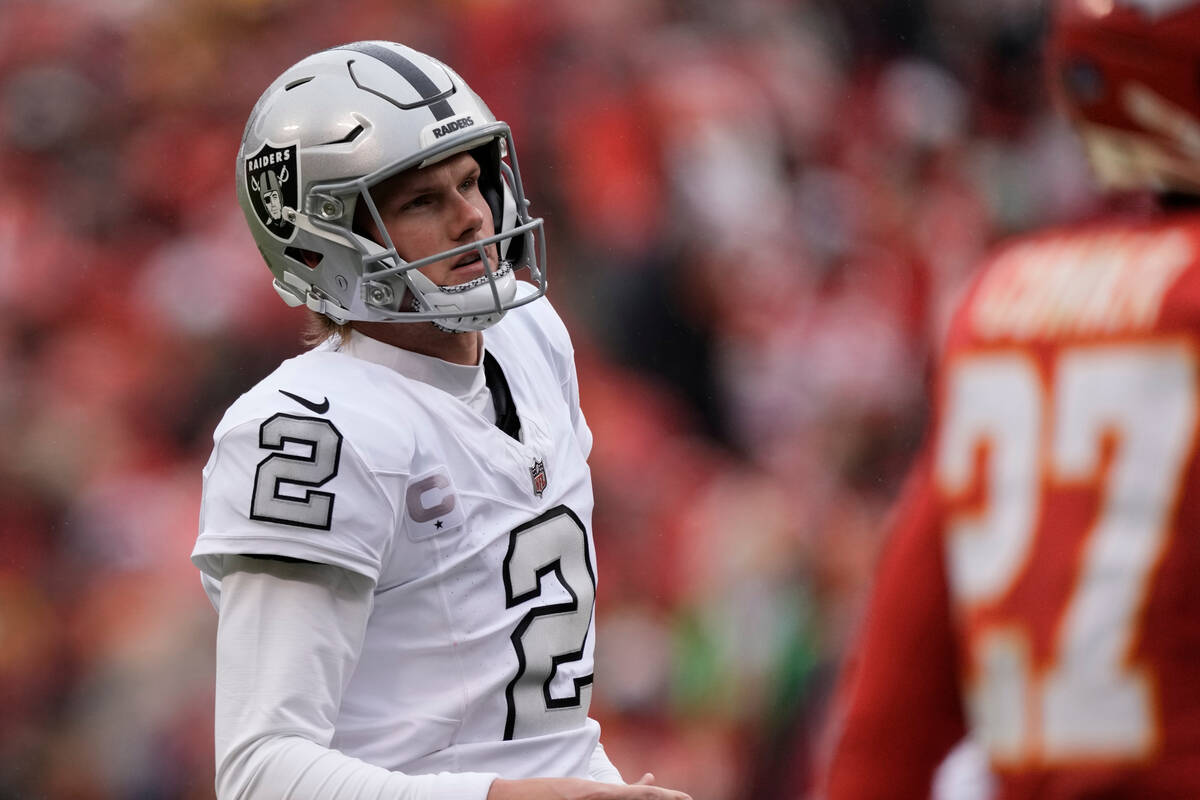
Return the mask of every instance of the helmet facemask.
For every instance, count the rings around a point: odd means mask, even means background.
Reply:
[[[508,309],[529,302],[544,293],[545,276],[540,265],[545,263],[545,245],[542,221],[518,213],[519,204],[527,205],[516,174],[501,157],[502,152],[512,153],[511,135],[501,123],[496,124],[504,129],[489,141],[453,144],[426,153],[418,163],[400,162],[355,181],[340,185],[314,186],[311,194],[340,198],[346,209],[342,218],[351,220],[349,230],[342,224],[331,225],[317,216],[312,220],[318,229],[337,229],[339,240],[351,239],[355,243],[361,263],[363,301],[372,321],[428,321],[449,332],[481,330],[498,321]],[[387,180],[407,170],[433,165],[461,152],[469,152],[480,166],[479,188],[492,214],[494,235],[412,261],[402,258],[382,219],[372,190]],[[439,286],[419,271],[423,266],[477,251],[486,274],[462,284]],[[516,270],[527,266],[540,292],[516,302]],[[361,223],[364,218],[370,219],[380,240],[372,238]],[[494,266],[486,251],[495,244],[498,262]]]

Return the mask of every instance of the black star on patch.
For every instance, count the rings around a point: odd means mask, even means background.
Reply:
[[[442,520],[437,520],[435,523],[435,529],[440,529],[444,526]]]

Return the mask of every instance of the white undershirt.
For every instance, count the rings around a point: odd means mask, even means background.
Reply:
[[[442,390],[463,402],[490,422],[495,422],[496,414],[483,367],[483,347],[480,348],[479,362],[474,365],[463,365],[416,353],[379,341],[355,331],[340,344],[339,350],[355,357],[390,368],[403,375]]]
[[[496,773],[445,773],[410,776],[361,761],[329,748],[341,699],[359,656],[373,604],[373,583],[365,576],[331,565],[227,555],[221,584],[217,650],[215,727],[217,797],[226,800],[485,800]],[[481,364],[464,366],[409,352],[356,333],[340,346],[341,351],[390,368],[444,390],[494,422],[496,416]],[[624,782],[598,742],[588,767],[591,779],[618,785]]]

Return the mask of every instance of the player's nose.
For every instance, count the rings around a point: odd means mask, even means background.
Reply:
[[[466,197],[456,194],[451,206],[451,217],[450,222],[453,239],[459,241],[472,237],[483,225],[483,212]]]

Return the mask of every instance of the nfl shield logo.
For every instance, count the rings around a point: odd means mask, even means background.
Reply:
[[[547,476],[544,461],[538,460],[530,467],[533,489],[536,496],[541,497],[547,485]]]
[[[265,143],[259,150],[245,159],[245,181],[250,203],[263,227],[274,236],[284,241],[290,241],[295,234],[294,215],[298,205],[300,178],[296,144],[279,147]]]

